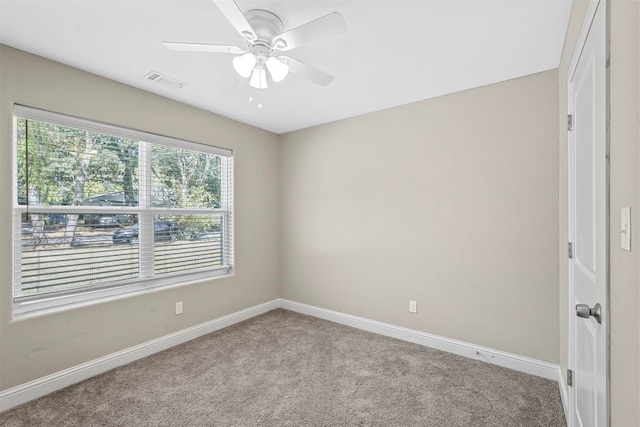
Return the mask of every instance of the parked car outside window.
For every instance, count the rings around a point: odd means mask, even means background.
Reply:
[[[154,225],[154,239],[156,242],[161,241],[174,241],[176,238],[176,234],[179,230],[180,227],[176,223],[168,221],[156,221]],[[114,232],[112,240],[114,244],[138,244],[139,240],[139,224],[134,224],[134,225],[120,229]]]
[[[92,215],[85,214],[83,217],[84,224],[90,226],[103,228],[116,227],[120,226],[120,221],[116,216],[112,215]]]

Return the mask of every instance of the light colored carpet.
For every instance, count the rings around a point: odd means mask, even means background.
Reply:
[[[557,384],[548,380],[318,319],[278,309],[81,382],[0,414],[0,426],[380,426],[566,426]]]

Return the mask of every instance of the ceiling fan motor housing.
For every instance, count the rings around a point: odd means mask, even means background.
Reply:
[[[245,12],[245,17],[253,29],[257,37],[256,40],[251,43],[252,51],[258,56],[262,49],[256,51],[254,48],[266,48],[270,51],[273,47],[272,42],[274,38],[283,32],[284,27],[282,22],[279,17],[269,11],[256,9]]]

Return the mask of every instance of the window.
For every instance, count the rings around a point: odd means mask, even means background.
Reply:
[[[233,267],[232,152],[228,150],[117,127],[16,105],[14,121],[15,195],[13,204],[14,256],[14,316],[18,317],[90,302],[156,287],[177,285],[230,273]]]

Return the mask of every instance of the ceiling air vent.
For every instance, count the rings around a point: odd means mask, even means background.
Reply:
[[[148,80],[162,85],[167,87],[179,89],[187,86],[187,83],[180,81],[176,79],[160,73],[153,70],[142,77]]]

